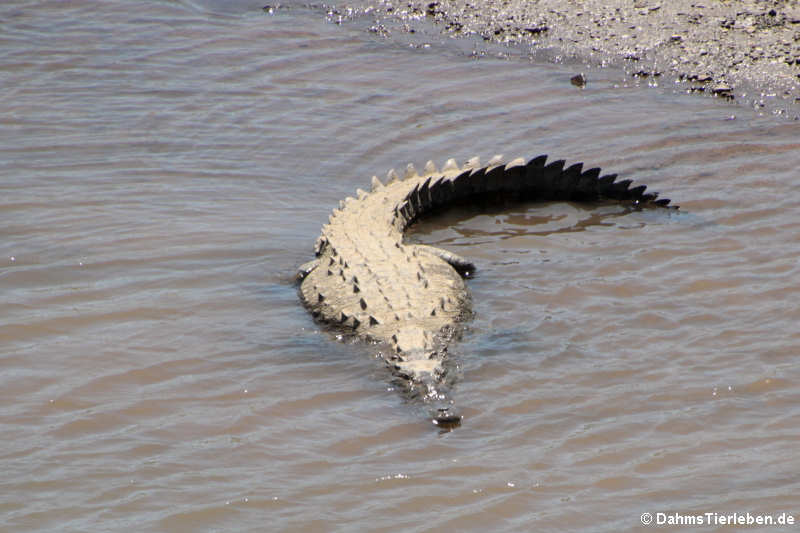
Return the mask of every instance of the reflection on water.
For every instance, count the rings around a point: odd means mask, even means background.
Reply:
[[[264,530],[426,529],[515,531],[556,529],[635,530],[643,512],[795,512],[797,427],[800,417],[798,249],[797,125],[752,115],[727,103],[618,86],[619,72],[591,71],[584,91],[568,83],[576,68],[517,59],[470,58],[469,45],[423,36],[431,47],[409,47],[368,33],[369,19],[330,25],[321,10],[288,6],[269,15],[250,2],[86,2],[5,2],[0,9],[0,124],[0,398],[3,424],[0,517],[10,530]],[[337,340],[302,309],[291,281],[294,267],[309,259],[319,229],[336,203],[388,167],[501,152],[510,156],[548,154],[603,167],[654,187],[683,207],[679,213],[627,212],[615,206],[523,205],[481,213],[459,210],[425,222],[411,238],[447,247],[477,262],[478,274],[470,283],[476,315],[452,350],[460,370],[454,396],[466,415],[462,429],[441,436],[394,392],[370,345]]]

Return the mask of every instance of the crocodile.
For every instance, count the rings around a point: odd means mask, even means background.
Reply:
[[[404,230],[421,217],[459,203],[506,201],[581,201],[616,200],[638,208],[649,206],[671,208],[669,199],[659,198],[658,193],[646,192],[645,185],[631,186],[631,179],[617,180],[617,174],[602,175],[599,168],[583,169],[582,162],[566,167],[564,159],[547,163],[547,156],[543,155],[527,161],[519,158],[502,165],[502,156],[496,156],[484,167],[476,157],[459,166],[452,158],[439,170],[430,160],[420,174],[410,163],[402,177],[391,169],[384,184],[373,175],[370,192],[358,189],[355,196],[344,199],[331,215],[315,245],[316,259],[300,267],[298,274],[300,298],[315,318],[325,323],[338,326],[353,336],[382,344],[385,348],[381,353],[394,377],[411,397],[420,398],[427,407],[432,422],[444,429],[456,428],[463,419],[450,397],[447,346],[460,331],[459,325],[471,316],[471,298],[464,280],[475,271],[475,266],[465,258],[440,248],[404,242]]]

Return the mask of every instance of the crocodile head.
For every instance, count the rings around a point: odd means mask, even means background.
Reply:
[[[428,408],[432,422],[440,428],[449,430],[460,425],[462,416],[455,411],[452,401],[447,393],[445,360],[446,348],[433,333],[417,326],[406,326],[398,330],[392,337],[392,347],[396,355],[393,359],[396,376],[402,379],[411,396],[420,398]]]
[[[448,392],[449,387],[442,376],[435,376],[431,374],[420,374],[406,384],[411,397],[420,397],[430,419],[433,424],[444,430],[449,430],[460,426],[463,417],[455,407],[453,401]]]

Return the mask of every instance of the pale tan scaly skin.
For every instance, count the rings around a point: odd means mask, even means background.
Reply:
[[[373,176],[371,192],[357,191],[357,197],[344,200],[324,227],[316,245],[317,259],[303,266],[299,273],[301,298],[318,320],[344,327],[363,338],[385,343],[392,348],[385,358],[407,389],[431,406],[433,422],[443,427],[454,427],[462,418],[455,412],[445,386],[447,344],[457,332],[457,324],[470,315],[470,295],[461,276],[475,269],[468,261],[442,249],[403,242],[403,231],[420,216],[454,203],[477,199],[481,201],[500,195],[504,198],[555,200],[593,200],[604,198],[627,200],[636,205],[666,206],[670,200],[657,200],[657,194],[644,194],[644,185],[629,190],[630,181],[614,182],[615,175],[599,177],[599,169],[582,170],[582,164],[577,164],[565,169],[561,160],[545,166],[545,156],[534,158],[526,165],[522,158],[501,166],[497,155],[483,168],[475,157],[460,168],[452,159],[439,171],[430,161],[420,175],[410,164],[402,180],[391,170],[385,186]]]

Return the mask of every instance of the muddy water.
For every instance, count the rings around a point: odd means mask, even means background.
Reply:
[[[641,513],[798,515],[800,429],[800,288],[799,126],[706,98],[688,97],[668,88],[625,88],[617,71],[591,71],[585,91],[569,85],[577,65],[469,56],[476,44],[418,36],[410,43],[371,35],[368,18],[340,25],[328,23],[322,10],[286,7],[269,16],[252,3],[4,2],[0,10],[0,350],[0,529],[7,531],[315,531],[462,530],[466,531],[639,530]],[[462,429],[441,435],[395,392],[368,345],[343,343],[314,323],[299,303],[291,279],[295,266],[309,259],[320,226],[338,201],[390,166],[498,153],[514,156],[544,153],[597,165],[650,185],[682,204],[681,212],[626,212],[612,206],[526,205],[488,212],[458,211],[427,222],[410,238],[447,247],[478,262],[479,274],[470,282],[476,315],[452,350],[460,368],[454,396],[466,415]]]

